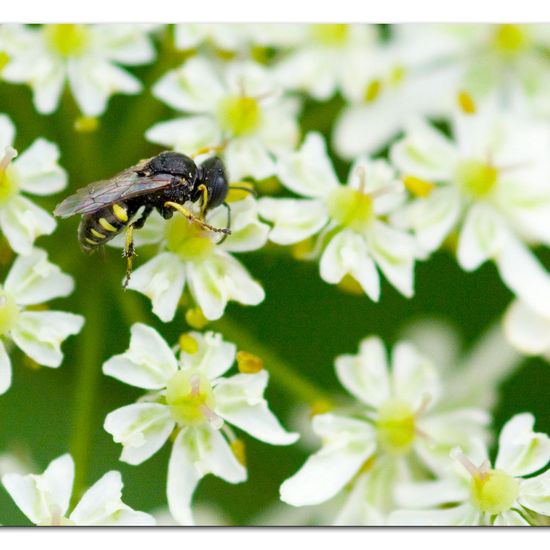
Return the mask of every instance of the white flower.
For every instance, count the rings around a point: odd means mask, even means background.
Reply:
[[[378,301],[380,292],[380,282],[376,267],[382,271],[391,284],[407,297],[413,296],[413,272],[417,248],[412,236],[392,226],[384,220],[404,199],[402,184],[397,180],[391,167],[383,160],[371,161],[359,158],[351,169],[347,185],[340,185],[327,153],[323,139],[318,133],[308,133],[301,149],[280,162],[279,177],[284,185],[292,191],[304,197],[299,199],[289,198],[280,199],[266,198],[260,200],[260,215],[274,224],[269,240],[284,245],[292,244],[317,235],[314,252],[322,252],[320,260],[320,271],[322,279],[331,284],[339,283],[347,275],[356,280],[371,299]]]
[[[250,42],[250,29],[254,25],[242,24],[212,23],[183,23],[175,26],[175,45],[180,50],[192,50],[206,43],[210,44],[222,51],[240,51],[246,48]]]
[[[515,300],[509,306],[504,316],[504,330],[509,342],[522,353],[528,355],[542,355],[548,360],[550,360],[550,309],[543,312],[531,307],[521,300]]]
[[[550,156],[550,132],[547,126],[512,113],[506,113],[489,104],[474,114],[458,113],[453,117],[452,139],[421,120],[416,120],[408,125],[405,137],[392,147],[391,158],[402,174],[406,186],[419,197],[392,218],[395,223],[414,230],[421,246],[428,252],[436,250],[453,230],[459,229],[457,259],[463,270],[472,271],[488,260],[494,261],[505,284],[525,301],[550,310],[550,278],[525,243],[550,243]]]
[[[133,24],[104,24],[94,25],[60,24],[56,25],[44,25],[39,29],[18,25],[2,25],[0,32],[0,43],[10,58],[2,73],[2,78],[10,82],[27,84],[32,87],[35,106],[39,113],[48,114],[56,110],[66,81],[69,85],[76,102],[84,115],[97,116],[105,111],[109,97],[114,93],[136,94],[141,90],[141,83],[118,65],[139,65],[151,62],[154,58],[155,52],[148,34],[154,26]]]
[[[374,26],[361,24],[316,24],[312,25],[291,26],[291,50],[276,66],[274,70],[276,77],[286,89],[294,89],[306,92],[318,101],[327,100],[339,90],[345,89],[348,82],[357,79],[355,58],[374,45],[378,36]]]
[[[219,66],[200,57],[193,57],[178,69],[168,72],[153,88],[154,95],[171,107],[186,112],[185,117],[154,125],[145,135],[152,142],[171,147],[179,151],[189,154],[206,147],[223,146],[222,156],[232,179],[238,180],[248,175],[259,180],[272,176],[275,171],[275,159],[283,153],[293,150],[299,135],[297,119],[298,103],[294,99],[280,96],[280,92],[267,68],[251,61],[237,62]]]
[[[63,356],[60,346],[67,337],[79,333],[85,320],[82,316],[59,311],[48,311],[34,310],[31,306],[42,304],[54,298],[68,296],[74,288],[73,280],[56,266],[48,261],[46,252],[36,248],[27,256],[17,257],[0,289],[0,335],[5,340],[10,340],[26,354],[40,365],[56,368],[60,366]],[[0,340],[0,394],[5,392],[11,386],[11,362],[4,344]]]
[[[207,319],[214,320],[221,317],[228,302],[232,300],[247,305],[256,305],[263,301],[265,294],[261,286],[251,278],[246,269],[232,256],[230,252],[245,252],[261,248],[267,240],[268,226],[258,221],[256,210],[256,201],[251,197],[231,204],[231,235],[221,244],[216,244],[220,239],[220,234],[203,230],[177,214],[169,221],[162,220],[159,216],[152,216],[149,220],[146,235],[136,238],[136,244],[143,243],[142,237],[146,236],[146,242],[161,244],[160,252],[132,274],[128,287],[145,295],[151,299],[154,313],[165,322],[173,319],[181,296],[186,284],[193,299],[201,309]],[[227,212],[221,207],[207,214],[207,222],[218,227],[225,227],[227,223]]]
[[[513,526],[539,524],[540,516],[550,516],[550,469],[534,477],[526,477],[539,471],[550,462],[550,439],[546,434],[533,432],[535,419],[530,413],[523,413],[515,416],[505,424],[500,434],[498,453],[493,467],[489,461],[486,447],[480,443],[475,454],[465,454],[458,448],[453,450],[452,456],[457,463],[456,479],[430,482],[408,487],[406,498],[412,503],[429,505],[423,510],[402,510],[394,512],[391,517],[391,523],[395,525],[506,525]],[[445,504],[445,509],[429,506]],[[426,500],[425,495],[430,495],[430,503]]]
[[[155,525],[155,519],[146,513],[133,510],[122,502],[121,497],[123,485],[120,473],[116,471],[110,471],[89,488],[67,517],[74,478],[74,461],[68,453],[51,462],[42,475],[30,474],[24,475],[16,473],[5,474],[2,478],[2,483],[18,507],[33,524],[43,526],[75,525],[80,526],[122,526]]]
[[[15,134],[15,127],[6,115],[0,113],[0,227],[13,250],[20,254],[29,254],[36,238],[42,235],[50,235],[54,230],[57,224],[52,216],[25,197],[21,192],[43,196],[55,193],[65,188],[67,181],[66,172],[58,165],[59,151],[56,145],[42,138],[37,139],[31,146],[18,157],[13,145]]]
[[[402,341],[394,347],[391,373],[387,363],[385,347],[378,337],[369,337],[361,343],[358,355],[344,355],[336,359],[336,373],[341,383],[358,401],[357,405],[341,413],[328,413],[313,417],[313,429],[322,438],[322,448],[310,457],[298,472],[281,485],[281,500],[296,506],[319,504],[333,497],[351,485],[348,500],[336,521],[340,523],[355,523],[380,524],[392,508],[395,488],[422,464],[425,472],[444,473],[448,468],[448,452],[459,442],[467,447],[472,438],[485,436],[485,426],[488,422],[487,413],[478,409],[457,409],[438,413],[434,406],[446,399],[440,395],[441,385],[436,368],[409,344]]]
[[[235,357],[235,345],[222,341],[221,334],[189,334],[196,346],[192,354],[182,351],[178,359],[162,337],[153,329],[141,323],[132,326],[130,347],[124,354],[113,357],[103,365],[103,372],[126,383],[155,392],[140,402],[114,410],[106,418],[104,427],[123,448],[121,460],[134,465],[141,463],[158,451],[171,435],[175,437],[168,470],[167,493],[170,510],[174,518],[181,524],[192,524],[191,503],[194,490],[200,479],[210,473],[231,483],[238,483],[246,480],[246,470],[234,451],[237,441],[224,422],[232,424],[259,440],[275,445],[287,445],[295,442],[299,435],[286,432],[269,409],[263,396],[268,380],[268,374],[263,370],[255,374],[239,374],[229,377],[223,377],[233,364]]]

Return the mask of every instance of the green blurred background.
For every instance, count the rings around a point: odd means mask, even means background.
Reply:
[[[134,508],[150,511],[166,505],[165,490],[169,445],[139,467],[118,462],[121,449],[101,427],[107,413],[134,400],[144,392],[103,376],[100,366],[107,358],[128,348],[130,324],[140,320],[156,327],[171,344],[187,328],[181,309],[173,322],[165,325],[150,313],[150,303],[144,296],[120,288],[125,266],[116,248],[88,257],[81,253],[76,238],[78,219],[61,220],[54,235],[38,239],[37,245],[48,250],[51,260],[76,278],[76,290],[71,297],[50,302],[49,307],[83,314],[88,319],[82,333],[64,343],[65,361],[60,369],[33,368],[18,350],[11,352],[14,374],[12,388],[0,398],[0,452],[13,451],[30,454],[40,471],[53,459],[70,450],[89,455],[82,482],[89,486],[110,469],[121,470],[125,484],[124,501]],[[338,354],[355,352],[360,339],[369,334],[378,334],[391,346],[405,326],[427,315],[452,323],[467,349],[489,325],[499,319],[512,297],[490,264],[470,275],[463,272],[449,253],[441,252],[416,267],[416,296],[409,301],[384,282],[378,305],[364,296],[350,295],[320,280],[317,264],[296,262],[284,249],[269,246],[259,252],[238,255],[253,276],[261,281],[268,297],[259,307],[249,308],[230,303],[225,316],[287,362],[298,373],[331,395],[343,393],[334,375],[333,360]],[[59,111],[44,117],[35,112],[28,87],[0,83],[0,111],[10,115],[17,128],[15,147],[21,152],[37,137],[45,137],[61,146],[61,164],[69,173],[69,189],[55,197],[38,198],[35,202],[50,211],[67,194],[92,181],[108,176],[162,150],[144,140],[144,131],[154,123],[177,115],[150,94],[150,86],[167,70],[182,63],[183,53],[173,50],[168,39],[158,39],[159,57],[154,64],[131,71],[144,82],[145,91],[139,96],[114,96],[95,133],[76,133],[74,123],[79,115],[70,94],[65,94]],[[272,447],[245,436],[249,482],[233,486],[210,476],[201,481],[194,501],[216,504],[232,524],[246,524],[278,498],[279,484],[299,468],[307,453],[302,446]],[[503,383],[495,416],[496,430],[514,413],[530,411],[536,415],[538,430],[550,433],[550,407],[548,396],[550,369],[542,360],[528,359],[514,375]],[[303,133],[314,128],[329,136],[331,125],[343,102],[338,97],[326,104],[306,103],[302,116]],[[286,425],[302,403],[274,377],[266,393],[273,411]],[[28,521],[0,487],[0,524],[27,525]],[[0,256],[3,280],[12,262],[5,241]],[[154,250],[143,248],[135,263],[140,266]],[[335,160],[341,178],[346,178],[348,166]],[[550,255],[546,252],[539,257],[550,266]]]

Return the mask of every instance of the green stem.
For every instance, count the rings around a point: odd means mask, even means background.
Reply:
[[[222,333],[227,339],[236,343],[238,347],[259,356],[264,362],[267,371],[272,375],[273,381],[286,391],[301,400],[307,402],[310,406],[331,408],[331,397],[310,381],[303,377],[291,366],[276,353],[269,349],[256,339],[249,331],[239,324],[225,317],[213,323],[214,328]]]

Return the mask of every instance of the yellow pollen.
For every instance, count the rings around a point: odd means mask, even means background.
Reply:
[[[181,350],[188,354],[194,354],[198,352],[199,348],[198,344],[195,338],[188,333],[183,333],[185,334],[180,335],[178,342]]]
[[[338,288],[345,292],[349,294],[356,295],[364,295],[365,292],[358,281],[352,276],[347,273],[342,280],[337,284]]]
[[[240,439],[234,439],[230,444],[231,449],[234,455],[237,459],[241,465],[246,467],[246,450],[244,441]]]
[[[92,234],[92,235],[98,238],[103,239],[107,236],[99,232],[93,228],[90,230]]]
[[[99,224],[106,230],[112,232],[116,232],[117,230],[118,229],[111,224],[104,218],[100,218],[99,220]]]
[[[9,63],[10,59],[10,57],[6,52],[0,51],[0,71]]]
[[[44,30],[46,41],[51,49],[64,57],[73,57],[81,55],[86,49],[89,43],[90,36],[90,32],[86,25],[74,24],[56,24],[52,25],[46,25]]]
[[[404,66],[399,65],[395,65],[392,69],[389,76],[389,81],[390,85],[395,86],[400,85],[403,81],[406,75],[407,71]]]
[[[403,177],[403,183],[406,189],[412,194],[419,197],[425,197],[429,196],[435,187],[433,183],[411,175]]]
[[[507,24],[503,24],[497,26],[494,36],[494,44],[497,51],[504,55],[511,56],[529,47],[530,42],[527,28],[521,25]]]
[[[15,301],[12,296],[5,292],[0,290],[0,336],[8,333],[16,325],[19,315],[19,310]]]
[[[313,24],[311,28],[313,39],[318,43],[325,46],[337,46],[345,44],[348,38],[349,32],[349,26],[346,24]]]
[[[185,319],[188,325],[195,329],[200,330],[207,326],[209,321],[204,315],[201,308],[195,307],[187,310],[185,314]]]
[[[378,431],[378,438],[381,445],[385,450],[391,454],[399,455],[407,453],[412,445],[415,437],[415,418],[414,413],[408,404],[398,399],[390,399],[382,405],[378,411],[378,417],[376,424]]]
[[[460,108],[465,114],[472,115],[476,113],[476,105],[472,97],[468,92],[464,91],[460,91],[457,97],[457,101]]]
[[[323,414],[333,409],[333,404],[326,400],[316,400],[312,405],[309,412],[311,418],[312,417],[319,414]]]
[[[365,89],[364,96],[364,101],[367,103],[371,103],[375,101],[378,97],[380,93],[382,87],[382,83],[379,79],[374,79],[368,83]]]
[[[465,160],[458,167],[456,175],[457,182],[464,194],[473,198],[478,199],[486,197],[492,192],[496,185],[498,180],[498,169],[489,164],[475,160]]]
[[[331,217],[342,226],[349,227],[357,231],[363,231],[370,225],[374,218],[373,201],[369,195],[351,187],[341,186],[331,192],[328,203],[328,210]]]
[[[118,220],[122,222],[126,222],[128,221],[128,217],[127,212],[125,208],[117,204],[114,204],[112,208],[113,213]]]
[[[81,116],[75,120],[74,124],[74,128],[77,132],[82,133],[89,133],[93,132],[97,130],[99,126],[99,118],[90,116]]]
[[[239,351],[236,355],[237,365],[238,363],[238,369],[241,373],[248,374],[252,374],[260,372],[264,367],[263,362],[261,358],[255,355],[245,351]]]
[[[508,474],[499,470],[489,470],[488,472],[477,474],[473,476],[471,484],[471,494],[473,502],[481,511],[492,515],[501,513],[510,509],[514,504],[519,494],[519,482],[514,478]]]
[[[220,125],[223,130],[234,136],[240,136],[253,133],[258,127],[261,121],[261,109],[259,103],[255,98],[243,96],[225,97],[220,103],[218,107],[218,120]]]
[[[310,237],[306,239],[295,244],[291,248],[291,254],[294,259],[299,260],[303,260],[307,259],[312,252],[315,246],[315,242],[313,238]]]

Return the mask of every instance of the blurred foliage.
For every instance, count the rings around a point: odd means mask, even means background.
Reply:
[[[38,239],[37,246],[47,249],[53,262],[76,278],[76,290],[71,297],[50,303],[50,307],[84,314],[88,320],[81,334],[64,343],[65,361],[60,369],[31,368],[20,351],[13,350],[14,377],[12,387],[0,400],[0,451],[28,452],[41,472],[50,460],[74,448],[85,434],[75,432],[75,420],[82,420],[84,396],[76,390],[83,387],[88,396],[89,456],[82,483],[87,487],[109,470],[121,470],[125,484],[124,501],[134,508],[150,511],[166,505],[165,490],[169,445],[139,467],[118,462],[121,449],[101,427],[107,413],[134,400],[144,392],[101,375],[101,365],[107,358],[128,348],[130,324],[141,320],[157,328],[171,344],[187,329],[182,310],[171,324],[162,324],[150,311],[150,303],[142,296],[120,288],[125,266],[116,248],[89,257],[81,253],[76,239],[77,217],[60,221],[54,235]],[[389,346],[395,342],[404,326],[421,317],[437,317],[452,322],[467,348],[492,323],[499,319],[511,298],[492,265],[486,265],[473,274],[463,273],[449,253],[443,252],[416,266],[416,296],[409,301],[384,282],[378,305],[366,297],[348,294],[320,280],[317,264],[297,262],[284,249],[270,246],[261,251],[239,256],[252,274],[263,283],[267,296],[264,304],[250,309],[231,303],[225,314],[264,345],[285,359],[293,369],[331,395],[343,394],[334,374],[333,361],[337,355],[356,351],[360,339],[369,334],[379,334]],[[60,145],[61,164],[69,172],[69,187],[63,196],[94,180],[105,178],[145,157],[158,153],[162,149],[144,141],[144,131],[157,121],[169,119],[176,114],[150,94],[150,87],[165,71],[180,64],[184,56],[163,39],[155,64],[131,71],[143,81],[145,91],[137,96],[113,96],[95,132],[83,133],[74,130],[79,115],[70,94],[65,93],[60,109],[49,117],[35,113],[28,87],[0,83],[0,111],[9,114],[17,128],[15,147],[21,152],[41,135]],[[278,499],[278,486],[300,466],[307,453],[299,443],[290,447],[273,447],[244,436],[250,481],[234,486],[209,476],[200,483],[194,502],[215,502],[235,524],[245,524]],[[550,408],[548,400],[550,369],[542,360],[530,359],[503,386],[495,417],[496,430],[513,414],[529,410],[537,417],[537,430],[550,432]],[[324,105],[306,101],[302,117],[303,132],[315,129],[329,137],[332,121],[344,102],[337,97]],[[286,425],[302,404],[273,378],[267,392],[272,409]],[[0,492],[0,522],[4,524],[29,524],[2,488]],[[52,211],[61,196],[36,199],[37,203]],[[78,378],[84,363],[92,361],[97,365],[91,376]],[[346,179],[349,165],[335,160],[338,175]],[[2,280],[10,267],[4,254],[0,254]],[[152,250],[142,249],[135,265],[143,263]],[[541,258],[548,265],[550,256]]]

